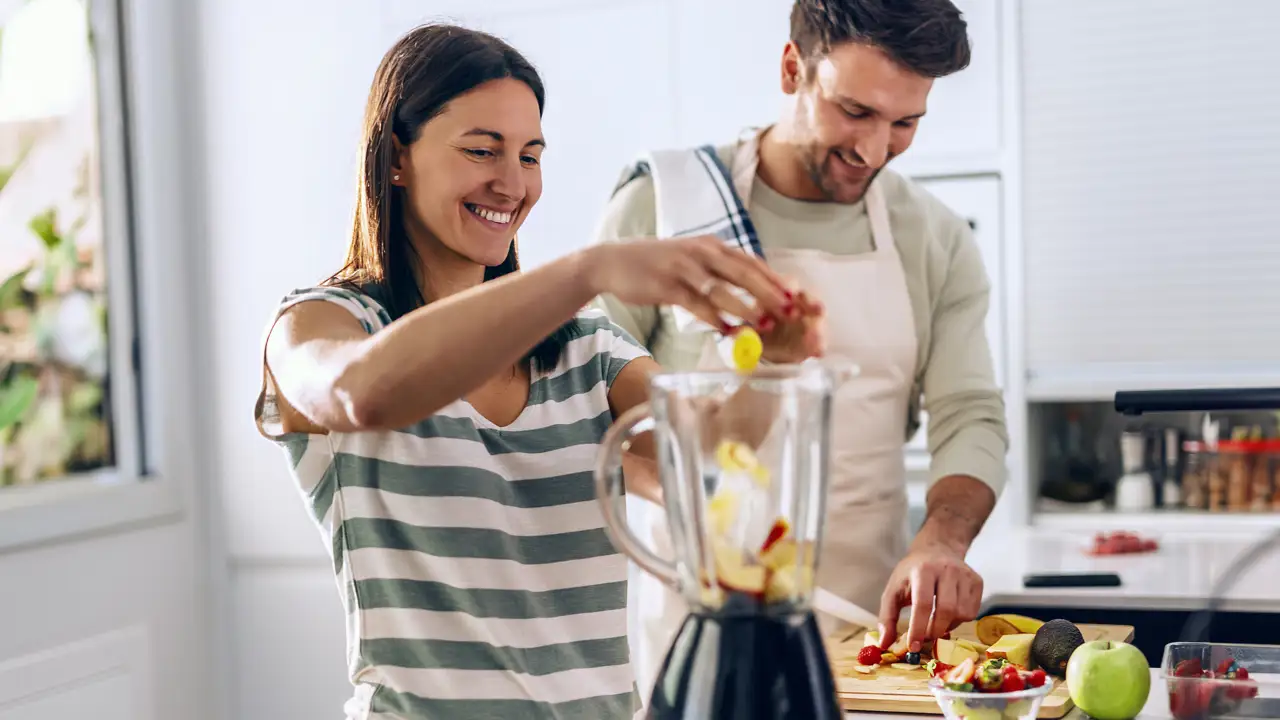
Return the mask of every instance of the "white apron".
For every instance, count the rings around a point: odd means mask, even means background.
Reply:
[[[767,263],[781,275],[793,277],[824,304],[827,314],[827,357],[856,364],[860,371],[834,397],[827,520],[817,579],[820,586],[875,613],[892,570],[905,554],[908,542],[904,450],[910,392],[917,360],[917,335],[903,268],[891,233],[887,209],[879,184],[874,182],[865,195],[875,250],[858,255],[835,255],[821,251],[770,249],[766,254]],[[633,660],[640,694],[647,704],[656,675],[688,609],[681,595],[641,571],[632,598],[636,603]],[[741,197],[748,197],[758,161],[756,137],[742,144],[732,168]],[[655,552],[664,557],[673,557],[665,514],[656,508],[646,514]],[[838,630],[840,623],[821,614],[818,619],[825,634]]]

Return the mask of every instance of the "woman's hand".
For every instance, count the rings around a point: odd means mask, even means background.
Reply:
[[[639,240],[598,245],[582,251],[583,271],[596,294],[608,293],[627,303],[637,305],[679,305],[713,327],[727,332],[726,316],[735,317],[755,327],[791,315],[795,303],[783,280],[758,257],[730,248],[717,236],[657,240]]]
[[[810,358],[821,357],[826,351],[825,310],[822,304],[803,291],[793,290],[794,303],[790,314],[764,323],[760,330],[763,347],[762,358],[774,364],[798,363]]]

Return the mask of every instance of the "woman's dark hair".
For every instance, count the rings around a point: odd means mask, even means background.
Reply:
[[[405,204],[403,190],[391,184],[391,169],[397,157],[393,137],[406,146],[418,139],[422,126],[440,114],[453,99],[491,81],[512,78],[528,85],[537,99],[540,115],[545,107],[545,89],[535,68],[523,55],[501,39],[482,32],[448,24],[429,24],[417,27],[401,37],[384,56],[374,76],[365,111],[358,162],[358,182],[352,233],[343,267],[326,282],[363,291],[384,306],[393,321],[427,303],[414,270],[419,257],[407,233],[404,220]],[[536,346],[528,355],[542,368],[554,367],[574,329],[572,320]],[[520,270],[516,244],[514,239],[502,264],[485,268],[485,282]]]
[[[834,47],[850,41],[880,48],[901,65],[920,75],[935,78],[946,76],[962,70],[969,64],[971,51],[967,35],[967,24],[958,8],[949,0],[796,0],[791,13],[791,39],[806,64],[822,57]]]

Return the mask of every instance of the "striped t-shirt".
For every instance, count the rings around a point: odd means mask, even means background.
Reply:
[[[609,542],[594,492],[593,467],[602,436],[613,421],[606,393],[623,366],[646,352],[628,335],[599,314],[583,312],[556,368],[534,371],[527,405],[512,424],[499,428],[461,399],[420,423],[397,430],[316,435],[271,433],[276,414],[269,381],[258,410],[261,427],[285,448],[292,473],[330,551],[347,617],[348,666],[357,693],[345,706],[348,720],[488,718],[621,720],[632,718],[639,705],[629,661],[626,609],[627,560]],[[291,292],[276,313],[304,301],[329,301],[347,309],[373,334],[391,322],[385,310],[372,297],[345,289],[322,287]]]

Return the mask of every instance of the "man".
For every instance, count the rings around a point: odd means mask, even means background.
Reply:
[[[780,86],[792,102],[777,123],[721,147],[655,152],[625,171],[599,230],[600,241],[718,232],[726,241],[763,257],[824,307],[825,356],[855,362],[862,374],[835,401],[828,520],[818,583],[864,607],[879,607],[882,647],[895,640],[900,610],[911,608],[907,641],[912,651],[980,611],[982,580],[963,560],[1004,485],[1007,437],[1002,396],[996,385],[985,327],[990,281],[967,223],[924,190],[884,167],[910,146],[935,78],[961,71],[970,60],[966,23],[950,0],[796,0],[781,65]],[[664,368],[684,370],[706,365],[726,341],[719,332],[670,307],[634,307],[604,296],[599,301],[613,320],[645,343]],[[926,521],[913,539],[907,541],[904,445],[917,428],[920,409],[927,411],[931,472]],[[660,611],[647,599],[637,672],[645,693],[685,610],[668,591]],[[788,317],[762,325],[766,361],[795,361],[794,342],[781,343]]]

